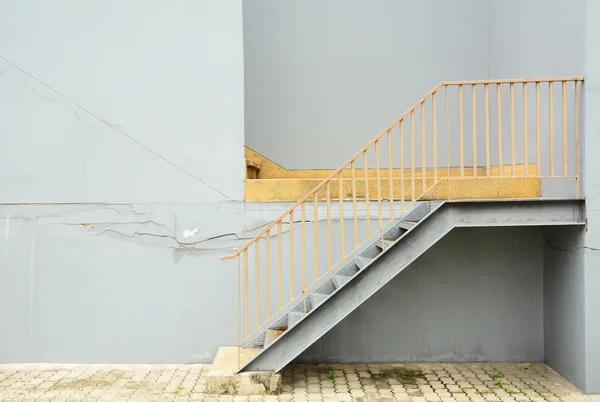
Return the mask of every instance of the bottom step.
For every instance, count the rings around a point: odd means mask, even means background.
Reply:
[[[271,371],[247,372],[236,374],[237,370],[261,351],[258,349],[249,349],[234,347],[220,347],[213,362],[208,368],[204,375],[206,379],[206,393],[220,395],[224,394],[235,395],[270,395],[280,393],[281,389],[282,379],[281,375]]]

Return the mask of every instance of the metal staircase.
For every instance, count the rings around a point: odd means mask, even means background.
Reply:
[[[262,370],[279,371],[455,227],[529,225],[582,224],[584,220],[580,204],[553,202],[541,208],[519,199],[543,198],[542,179],[563,180],[573,187],[573,193],[579,196],[579,163],[578,134],[579,92],[582,78],[566,78],[445,82],[438,85],[283,214],[233,254],[222,259],[236,259],[238,268],[239,348],[261,349],[259,353],[239,368],[239,372]],[[554,131],[553,91],[562,87],[562,148],[556,146]],[[515,131],[515,85],[519,86],[522,94],[520,132]],[[471,110],[466,114],[463,107],[463,89],[466,85],[471,91]],[[510,109],[508,123],[502,115],[502,94],[508,94]],[[548,126],[540,124],[540,106],[543,102],[548,106]],[[535,96],[535,114],[528,108],[528,88]],[[496,110],[495,139],[491,137],[491,110]],[[505,199],[504,202],[472,203],[470,199]],[[471,141],[472,155],[465,158],[465,137]],[[543,100],[539,90],[543,83],[547,88],[548,102]],[[503,164],[503,150],[508,144],[511,152],[504,156],[510,165]],[[464,114],[472,123],[465,136]],[[569,128],[566,115],[575,115],[575,123]],[[445,107],[438,107],[438,96],[444,96]],[[550,154],[544,159],[541,149],[550,149]],[[531,131],[528,124],[529,119],[537,122]],[[574,96],[571,102],[566,101],[569,90]],[[477,131],[479,117],[484,129]],[[458,111],[458,116],[450,116],[450,110]],[[562,173],[554,168],[562,164]],[[490,86],[495,93],[490,99]],[[499,145],[494,151],[492,142]]]

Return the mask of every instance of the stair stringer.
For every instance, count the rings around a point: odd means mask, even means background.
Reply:
[[[428,250],[455,227],[585,225],[585,210],[582,201],[556,201],[547,202],[538,201],[504,202],[489,202],[484,211],[478,211],[477,207],[487,203],[460,202],[456,203],[448,202],[435,209],[416,226],[378,256],[374,258],[370,269],[363,270],[317,308],[310,312],[298,324],[275,340],[272,344],[244,366],[238,371],[279,371],[373,295],[421,255]]]
[[[442,207],[432,212],[418,225],[396,241],[393,245],[394,252],[390,253],[391,247],[372,260],[371,268],[362,271],[343,287],[329,297],[327,301],[311,312],[293,328],[285,333],[248,363],[240,371],[256,371],[271,370],[277,372],[290,362],[386,284],[407,266],[426,251],[454,227],[448,211],[444,211]]]

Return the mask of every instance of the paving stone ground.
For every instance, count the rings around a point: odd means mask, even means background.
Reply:
[[[290,365],[283,372],[283,393],[275,396],[217,396],[204,394],[206,380],[202,374],[207,365],[72,365],[48,364],[0,365],[0,401],[42,400],[65,401],[204,401],[209,402],[230,401],[296,401],[301,402],[324,401],[347,401],[480,402],[519,402],[523,401],[542,402],[570,402],[581,401],[600,402],[600,396],[584,395],[574,386],[546,365],[541,363],[527,364],[465,364]]]

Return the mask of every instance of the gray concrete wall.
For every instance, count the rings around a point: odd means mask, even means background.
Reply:
[[[592,393],[600,393],[600,327],[600,270],[600,183],[598,149],[600,149],[600,94],[600,27],[597,23],[600,19],[600,3],[588,0],[586,12],[586,28],[585,47],[586,51],[585,78],[585,124],[583,144],[584,156],[583,168],[588,222],[588,230],[586,234],[584,243],[585,265],[585,308],[586,368],[586,391]]]
[[[543,229],[544,293],[544,349],[545,360],[548,364],[580,388],[585,390],[586,384],[585,364],[586,360],[585,323],[585,258],[582,246],[585,234],[584,228],[576,227],[549,227]]]
[[[246,144],[287,168],[336,168],[440,81],[506,78],[573,76],[582,75],[584,67],[585,0],[485,1],[463,0],[448,2],[401,0],[351,0],[284,2],[273,0],[248,0],[244,4]],[[458,92],[456,88],[450,91],[451,165],[458,165]],[[470,87],[465,89],[465,163],[472,163]],[[495,88],[490,88],[492,162],[497,163],[495,101]],[[478,162],[485,159],[483,104],[478,105]],[[505,164],[510,151],[507,85],[503,90]],[[521,87],[515,88],[516,108],[515,117],[516,137],[520,138],[522,131]],[[439,145],[440,164],[446,163],[446,145],[441,137]],[[559,138],[555,138],[556,165],[560,166],[562,147]],[[547,163],[549,156],[547,140],[542,139],[542,156]],[[523,148],[520,142],[516,145],[517,161],[523,161]],[[547,131],[546,110],[542,107],[542,134]],[[530,120],[530,145],[535,141],[532,114]],[[560,83],[555,88],[555,109],[559,106]],[[445,118],[439,106],[438,122],[440,131]],[[574,162],[574,143],[569,143],[569,159]],[[547,104],[547,86],[542,91],[542,106]],[[534,162],[534,147],[529,147],[529,161]],[[416,132],[420,132],[420,114],[417,110]],[[432,165],[432,151],[428,151],[427,165]],[[560,111],[556,116],[555,127],[560,127]],[[479,88],[477,98],[483,100],[483,89]],[[568,114],[569,121],[574,122],[572,107]],[[531,103],[533,99],[534,87],[529,89]],[[574,97],[569,87],[569,105]],[[530,103],[529,112],[534,113],[534,104]],[[427,136],[431,140],[430,123]],[[417,137],[417,151],[421,141]]]
[[[186,0],[174,3],[134,0],[122,2],[59,0],[51,4],[34,1],[3,1],[0,7],[0,259],[0,362],[209,362],[220,345],[236,343],[235,263],[219,260],[243,241],[244,234],[276,218],[282,212],[257,212],[246,218],[242,201],[244,173],[243,148],[244,139],[242,1]]]
[[[451,2],[402,0],[361,0],[303,1],[251,0],[244,2],[244,48],[245,56],[246,144],[287,168],[334,168],[338,166],[439,82],[443,80],[483,79],[488,76],[489,61],[488,2],[473,0],[460,0]]]
[[[1,202],[213,202],[242,199],[244,174],[243,147],[244,130],[242,1],[186,0],[168,5],[159,1],[134,0],[118,2],[62,0],[50,3],[26,1],[3,1],[0,10],[0,130],[2,137],[0,164]]]
[[[300,361],[321,362],[387,362],[410,361],[544,361],[542,236],[539,228],[477,228],[454,230],[310,348],[300,357]]]

